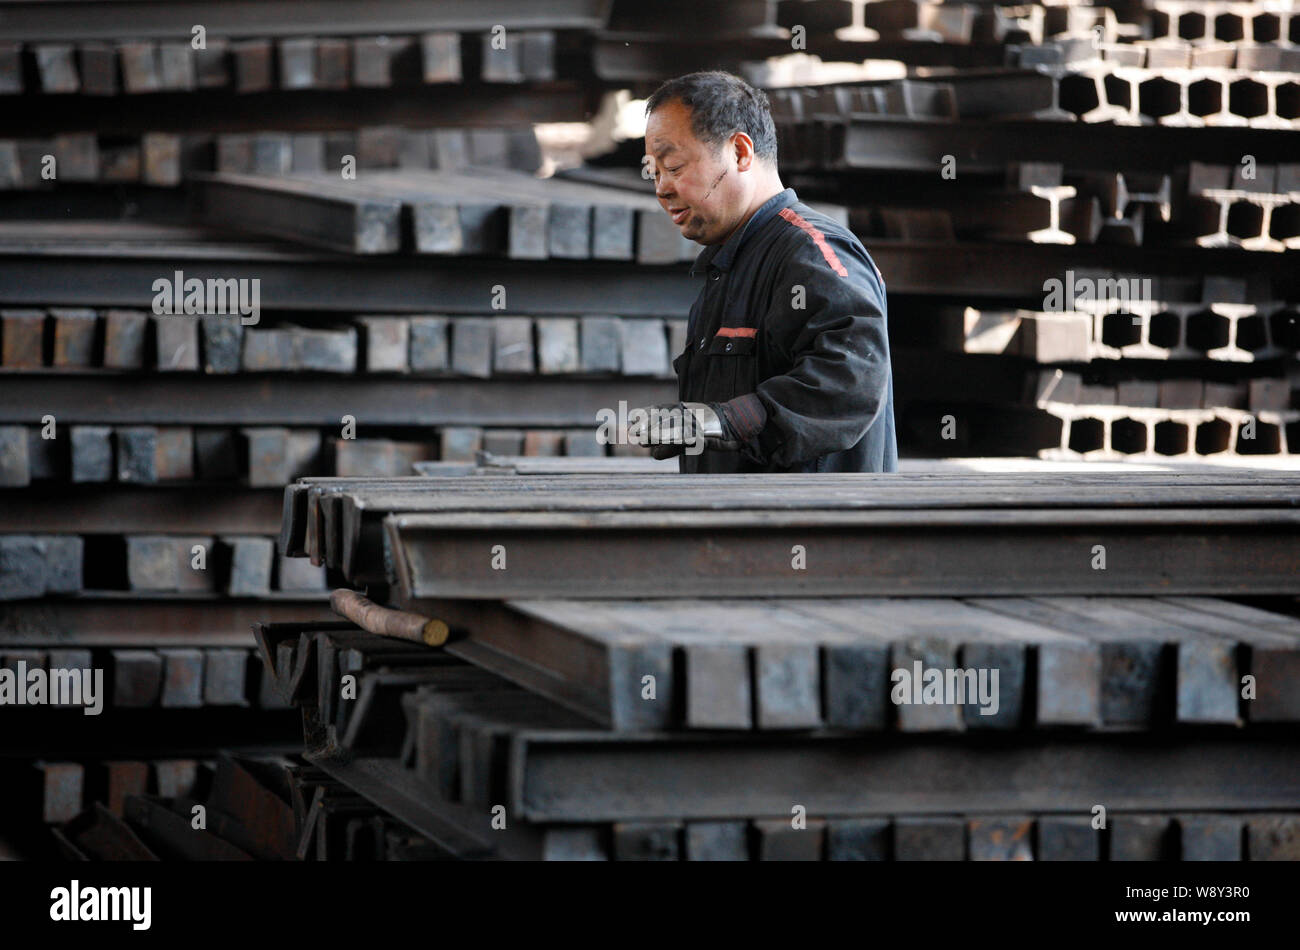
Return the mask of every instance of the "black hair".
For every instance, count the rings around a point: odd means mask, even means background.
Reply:
[[[648,99],[646,109],[647,116],[665,102],[679,101],[690,109],[692,129],[698,139],[716,148],[736,132],[745,132],[753,142],[755,155],[764,160],[775,162],[777,155],[777,138],[767,95],[736,76],[722,71],[700,71],[666,81]]]

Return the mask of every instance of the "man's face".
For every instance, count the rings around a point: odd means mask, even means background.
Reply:
[[[721,244],[736,228],[745,212],[743,190],[731,139],[717,150],[696,138],[691,126],[689,107],[674,99],[661,105],[648,116],[645,143],[656,186],[656,197],[685,237],[704,245]]]

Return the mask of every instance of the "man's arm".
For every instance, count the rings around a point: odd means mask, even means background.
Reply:
[[[840,276],[820,247],[812,242],[796,251],[777,277],[771,309],[762,318],[763,331],[780,352],[790,355],[793,365],[787,373],[762,381],[754,394],[742,395],[719,405],[744,454],[760,464],[785,467],[849,448],[858,443],[887,403],[890,373],[885,312],[885,288],[867,255],[845,240],[826,235],[827,248],[848,276]],[[803,309],[796,309],[797,287],[803,287]]]

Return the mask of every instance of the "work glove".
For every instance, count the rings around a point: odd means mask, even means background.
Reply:
[[[650,447],[654,458],[662,460],[682,454],[697,455],[706,449],[734,450],[740,448],[740,442],[721,405],[716,403],[678,402],[647,407],[629,412],[628,439],[632,443]]]

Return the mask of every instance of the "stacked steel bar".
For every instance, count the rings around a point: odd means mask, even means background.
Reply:
[[[34,758],[89,773],[102,758],[77,737],[135,737],[110,745],[117,760],[146,763],[165,753],[206,761],[223,745],[282,745],[292,715],[274,700],[249,653],[251,621],[326,618],[324,569],[276,552],[279,488],[299,474],[409,474],[414,460],[472,458],[479,447],[510,454],[605,453],[589,432],[594,411],[623,397],[651,403],[665,397],[671,318],[684,317],[681,307],[618,309],[621,300],[654,299],[643,287],[612,295],[602,290],[630,277],[627,268],[592,283],[554,274],[547,303],[528,310],[529,290],[494,273],[482,288],[466,280],[479,263],[415,280],[371,273],[407,302],[357,289],[351,307],[316,279],[275,278],[273,259],[351,283],[359,276],[335,256],[233,240],[228,234],[190,228],[182,183],[193,173],[367,175],[381,169],[538,169],[541,159],[533,122],[581,120],[595,108],[599,91],[583,88],[586,37],[608,21],[608,0],[567,0],[547,6],[315,1],[241,6],[199,1],[186,5],[5,3],[0,39],[0,206],[14,270],[0,279],[0,415],[0,669],[49,675],[103,674],[102,711],[95,718],[31,703],[22,713],[26,740],[8,747],[3,767],[27,776]],[[195,316],[161,305],[155,282],[173,279],[181,301],[186,273],[227,292],[225,311]],[[38,795],[0,817],[0,840],[40,817]],[[235,313],[238,280],[265,282],[264,312]],[[105,801],[99,782],[88,780],[51,822]],[[144,826],[166,828],[177,821],[146,803],[131,827],[153,849]],[[496,323],[490,288],[510,284],[511,306]],[[178,790],[152,781],[133,790],[178,800]],[[75,847],[106,833],[91,813]],[[23,839],[35,854],[53,845],[47,837]]]
[[[359,641],[367,652],[376,642],[359,634],[295,628],[262,628],[262,642],[282,660],[281,681],[313,723],[306,757],[347,790],[452,856],[566,860],[1028,860],[1294,859],[1296,776],[1284,763],[1294,747],[1264,739],[1216,740],[1189,730],[1152,751],[1141,736],[1085,736],[1061,730],[1036,738],[1010,733],[963,733],[959,743],[931,730],[952,729],[952,710],[927,724],[920,718],[897,743],[831,729],[808,731],[789,720],[763,723],[757,731],[662,732],[635,726],[610,730],[481,670],[439,662],[403,666],[396,657],[343,660]],[[350,672],[360,683],[358,699],[326,705],[321,699]],[[1093,807],[1105,801],[1109,815],[1103,829],[1095,825]],[[1250,792],[1242,795],[1228,773],[1251,777]],[[1004,784],[1011,770],[1022,778],[1014,794]],[[1151,779],[1136,786],[1124,780],[1137,771]],[[300,824],[306,852],[313,827]]]
[[[141,186],[148,188],[177,188],[193,175],[218,171],[274,174],[336,172],[349,165],[358,169],[496,167],[535,171],[542,160],[531,128],[411,128],[387,125],[323,132],[258,131],[211,135],[152,132],[128,135],[90,132],[63,133],[46,139],[0,140],[0,190],[43,191],[90,185]]]
[[[479,168],[462,171],[367,173],[342,181],[337,175],[270,177],[223,174],[198,178],[196,192],[199,213],[208,223],[274,236],[352,254],[390,254],[408,250],[423,254],[497,256],[526,260],[567,259],[669,264],[693,260],[698,247],[680,236],[651,195],[569,181],[538,181],[530,176]]]
[[[1295,307],[1265,298],[1269,292],[1246,287],[1246,281],[1213,277],[1191,282],[1111,272],[1067,272],[1065,285],[1077,282],[1090,288],[1087,296],[1052,311],[990,308],[921,308],[899,335],[901,344],[912,348],[931,340],[952,351],[995,362],[1005,376],[1024,378],[1024,403],[1042,416],[1021,416],[1020,426],[1039,425],[1037,450],[1046,458],[1191,458],[1244,459],[1291,466],[1300,444],[1300,401],[1293,390],[1297,387]],[[995,393],[985,392],[963,407],[942,401],[948,394],[929,394],[929,404],[913,416],[912,425],[935,425],[937,418],[950,413],[968,448],[994,452],[1028,447],[1013,434],[992,432],[996,419],[1011,420]],[[1157,289],[1147,294],[1092,295],[1092,288],[1144,285]]]
[[[732,592],[774,596],[783,576],[793,585],[785,590],[835,596],[889,595],[938,596],[1028,593],[1141,594],[1152,588],[1140,561],[1157,550],[1170,557],[1159,590],[1168,593],[1286,593],[1293,581],[1288,551],[1295,477],[1286,473],[1131,477],[1131,492],[1121,488],[1126,479],[1109,474],[1045,477],[1043,484],[960,476],[893,477],[864,490],[862,476],[830,476],[812,484],[799,476],[630,476],[612,485],[601,476],[510,477],[428,482],[421,479],[311,480],[286,489],[284,548],[291,556],[307,554],[358,582],[391,584],[403,599],[495,596],[574,596],[597,579],[611,596],[637,596],[641,556],[664,557],[658,565],[679,595],[709,594],[741,564],[747,576],[730,580]],[[791,572],[790,556],[746,553],[744,527],[757,522],[793,545],[814,537],[836,545],[817,570]],[[1124,571],[1076,571],[1074,548],[1085,536],[1111,540],[1110,558],[1135,557]],[[999,525],[1006,548],[1006,568],[991,571],[978,539],[977,525]],[[472,554],[492,533],[517,553],[508,571]],[[682,556],[705,548],[719,553],[714,567]],[[1192,537],[1220,545],[1209,553],[1179,546]],[[941,554],[947,568],[939,574],[924,567]],[[859,564],[880,561],[878,570],[863,573]],[[1231,565],[1253,564],[1248,576]]]
[[[945,288],[947,301],[908,301],[908,319],[894,318],[895,366],[924,365],[923,351],[936,346],[971,356],[949,361],[943,376],[999,377],[997,383],[955,393],[932,374],[897,372],[905,441],[930,454],[1039,454],[1049,458],[1269,458],[1288,465],[1300,442],[1294,302],[1298,292],[1290,278],[1295,166],[1275,121],[1143,123],[1136,115],[1080,116],[1112,123],[1082,126],[1057,110],[1073,101],[1066,94],[1069,67],[782,90],[775,100],[801,194],[829,196],[850,206],[850,221],[878,259],[898,246],[947,245],[957,269],[982,241],[1063,245],[1055,259],[1022,257],[1026,287],[1008,295],[957,277]],[[1220,252],[1212,263],[1190,251],[1164,252],[1187,244]],[[1087,141],[1105,152],[1110,167],[1101,167]],[[892,204],[880,205],[886,170],[892,175],[887,188]],[[1123,246],[1123,252],[1101,253],[1105,245]],[[1135,89],[1132,103],[1148,101]]]
[[[447,852],[381,812],[319,770],[294,757],[224,753],[210,761],[109,762],[100,767],[109,781],[106,805],[98,802],[81,811],[82,777],[99,774],[92,769],[79,772],[70,763],[52,763],[44,769],[47,807],[60,823],[52,833],[61,855],[71,861],[130,860],[416,860],[446,857]],[[204,818],[200,829],[191,818],[201,810]]]
[[[303,708],[308,759],[352,791],[455,856],[575,859],[861,859],[1294,860],[1300,785],[1290,725],[1299,720],[1300,618],[1205,594],[1295,595],[1300,555],[1294,523],[1300,483],[1292,476],[1184,474],[717,477],[701,493],[687,476],[519,474],[495,478],[486,467],[474,477],[302,481],[285,491],[284,547],[336,565],[382,600],[449,623],[453,637],[440,651],[349,629],[301,624],[259,624],[258,641],[284,698]],[[984,692],[919,698],[924,670],[998,672]],[[917,680],[899,692],[900,671]]]
[[[527,8],[453,11],[440,4],[390,3],[387,10],[359,13],[356,3],[331,1],[300,5],[261,5],[253,16],[212,1],[192,4],[180,17],[138,7],[95,8],[83,18],[65,9],[57,16],[29,4],[13,4],[0,31],[0,92],[8,109],[29,111],[32,129],[72,131],[137,129],[145,117],[131,115],[141,100],[150,104],[152,131],[212,133],[250,127],[252,97],[279,114],[293,113],[298,126],[323,131],[341,123],[427,121],[431,101],[445,118],[476,124],[475,112],[508,104],[536,117],[567,118],[587,101],[576,81],[583,78],[586,35],[606,21],[608,2],[577,2],[536,12]]]

